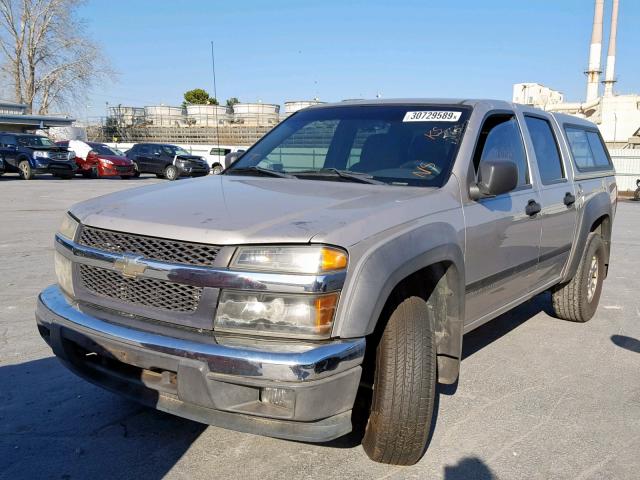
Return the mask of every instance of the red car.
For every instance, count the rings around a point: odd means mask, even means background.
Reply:
[[[63,146],[74,151],[76,155],[75,160],[78,167],[77,172],[88,178],[113,177],[118,176],[123,179],[127,179],[133,177],[138,177],[139,173],[135,168],[134,164],[120,152],[102,143],[90,142],[75,140],[57,142],[57,145]]]

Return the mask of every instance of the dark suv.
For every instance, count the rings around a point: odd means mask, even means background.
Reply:
[[[127,158],[133,161],[136,166],[137,171],[141,173],[152,173],[161,178],[165,178],[169,180],[176,180],[180,175],[189,176],[203,176],[208,174],[210,169],[206,161],[200,156],[192,155],[188,152],[180,147],[174,145],[166,144],[141,143],[133,146],[126,154]]]
[[[73,177],[76,167],[74,159],[76,155],[67,149],[54,144],[49,138],[40,135],[16,133],[8,133],[0,132],[0,156],[4,162],[6,172],[17,172],[23,180],[31,180],[35,174],[48,173],[64,179],[69,179]]]

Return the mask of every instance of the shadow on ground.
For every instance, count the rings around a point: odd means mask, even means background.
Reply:
[[[494,478],[494,476],[490,469],[479,459],[475,457],[468,457],[460,460],[456,465],[444,467],[444,480],[490,480]]]
[[[611,335],[611,341],[617,346],[622,348],[636,353],[640,353],[640,340],[630,337],[623,335],[617,335]]]
[[[53,478],[60,479],[83,478],[133,478],[162,479],[207,426],[143,407],[102,390],[78,378],[63,367],[54,357],[0,368],[0,478]]]

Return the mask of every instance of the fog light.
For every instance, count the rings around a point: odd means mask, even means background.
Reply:
[[[59,285],[64,292],[69,296],[74,297],[72,274],[72,262],[57,251],[54,254],[54,261],[55,271]]]
[[[289,410],[293,410],[295,403],[295,395],[293,390],[284,389],[280,388],[266,387],[261,390],[260,399],[261,402],[273,405],[278,407],[285,408]]]

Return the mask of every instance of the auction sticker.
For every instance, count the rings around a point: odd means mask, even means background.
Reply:
[[[403,122],[432,122],[441,121],[454,122],[458,121],[461,115],[461,112],[451,111],[407,111],[403,119]]]

